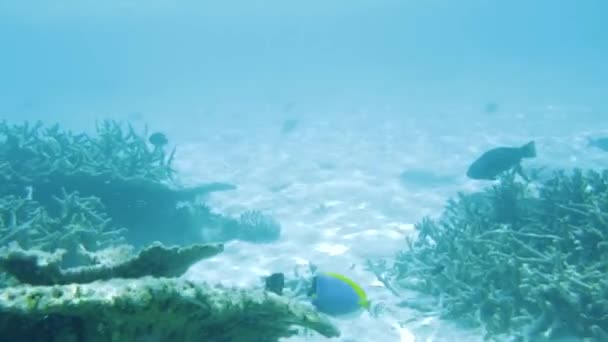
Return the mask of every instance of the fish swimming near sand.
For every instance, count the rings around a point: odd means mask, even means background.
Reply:
[[[313,279],[313,283],[308,294],[311,299],[312,303],[319,311],[332,316],[345,316],[359,313],[365,309],[369,309],[370,303],[367,298],[366,294],[362,288],[352,280],[340,274],[328,272],[324,272],[316,275]]]
[[[484,107],[484,112],[487,114],[493,114],[497,112],[499,108],[499,106],[497,103],[493,102],[488,102]]]
[[[608,137],[604,137],[600,138],[592,139],[594,138],[588,138],[588,146],[592,146],[608,152]]]
[[[288,134],[292,132],[297,128],[298,124],[299,123],[297,119],[293,118],[289,118],[291,119],[286,119],[283,123],[281,127],[281,133],[284,134]]]
[[[521,161],[525,158],[532,158],[536,157],[535,141],[531,141],[520,147],[499,147],[490,150],[481,155],[478,159],[474,161],[468,169],[466,174],[470,179],[485,180],[495,180],[501,174],[506,171],[513,170],[519,174],[525,179],[527,179],[521,169]]]

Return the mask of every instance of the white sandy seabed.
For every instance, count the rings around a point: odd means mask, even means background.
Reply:
[[[389,310],[378,318],[365,313],[355,318],[334,319],[343,334],[334,341],[382,341],[386,342],[441,341],[481,341],[480,331],[471,331],[435,318],[417,318],[419,314],[396,305],[400,300],[378,282],[373,274],[365,269],[365,260],[383,258],[392,261],[396,253],[404,247],[405,236],[412,233],[414,224],[424,216],[440,214],[446,200],[459,191],[476,191],[490,184],[468,180],[464,174],[469,163],[486,149],[501,145],[520,145],[532,139],[537,141],[538,158],[525,163],[536,166],[547,165],[562,167],[598,167],[605,163],[608,154],[586,146],[586,135],[601,134],[593,117],[570,124],[571,111],[547,108],[528,112],[487,115],[468,120],[452,113],[419,119],[393,116],[385,118],[357,113],[345,117],[325,119],[300,117],[293,132],[281,133],[282,119],[243,119],[229,125],[220,121],[213,125],[208,118],[200,128],[200,140],[179,143],[176,166],[186,182],[228,181],[238,185],[238,190],[213,194],[209,199],[210,206],[219,212],[234,215],[249,209],[258,209],[276,218],[283,226],[280,241],[268,244],[252,244],[238,241],[228,243],[223,254],[193,266],[185,276],[193,281],[208,281],[234,286],[260,286],[262,277],[274,272],[284,272],[289,278],[296,266],[306,268],[310,261],[322,270],[343,273],[361,283],[372,301],[383,303]],[[426,170],[435,177],[421,185],[416,178],[406,182],[399,179],[400,172],[408,170]],[[320,335],[293,337],[285,341],[325,341]]]

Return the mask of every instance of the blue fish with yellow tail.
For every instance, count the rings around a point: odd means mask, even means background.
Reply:
[[[313,279],[313,282],[309,294],[312,303],[319,311],[332,316],[340,316],[353,314],[364,309],[369,309],[370,303],[364,290],[352,280],[338,273],[324,272],[316,275]]]

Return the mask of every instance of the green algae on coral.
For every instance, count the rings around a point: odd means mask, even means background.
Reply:
[[[5,330],[7,334],[20,333],[19,339],[38,334],[55,338],[59,336],[91,342],[102,341],[221,341],[225,342],[256,341],[270,342],[297,334],[297,326],[313,330],[326,337],[339,337],[339,331],[325,318],[316,312],[312,306],[259,290],[247,290],[193,283],[185,280],[146,277],[137,279],[117,279],[77,285],[35,286],[23,285],[0,290],[0,328],[9,324],[30,329]],[[44,324],[48,319],[59,321],[55,324]]]
[[[60,265],[63,254],[61,249],[51,254],[40,251],[24,250],[16,246],[0,249],[0,268],[14,277],[20,282],[35,285],[45,285],[79,283],[87,283],[99,280],[107,280],[113,278],[136,278],[145,276],[168,277],[179,276],[186,272],[189,267],[200,260],[211,257],[223,251],[223,245],[206,245],[198,244],[185,247],[165,247],[158,242],[140,251],[137,255],[128,257],[122,256],[111,262],[106,262],[88,266],[82,266],[64,269]],[[109,249],[121,248],[120,245]]]

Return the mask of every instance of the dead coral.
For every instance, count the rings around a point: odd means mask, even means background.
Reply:
[[[87,284],[77,284],[46,286],[35,286],[23,285],[0,290],[0,329],[4,333],[3,338],[18,340],[34,340],[40,336],[54,340],[107,341],[209,341],[242,342],[257,341],[272,342],[298,333],[297,327],[308,328],[326,337],[339,337],[339,331],[325,318],[317,313],[312,306],[293,301],[286,298],[259,290],[245,290],[193,283],[179,279],[149,278],[115,279]]]
[[[126,256],[122,253],[113,253],[114,260],[87,266],[74,267],[65,269],[61,267],[62,250],[58,250],[51,254],[39,251],[26,251],[14,245],[7,248],[0,249],[0,268],[7,272],[22,283],[37,285],[48,285],[78,283],[88,283],[99,280],[106,280],[114,278],[137,278],[145,276],[166,277],[173,277],[182,275],[193,264],[203,259],[211,257],[223,251],[223,245],[203,245],[197,244],[182,248],[174,247],[165,247],[158,242],[147,247],[134,256]],[[108,250],[122,249],[122,246],[114,246],[96,253],[108,254]]]

